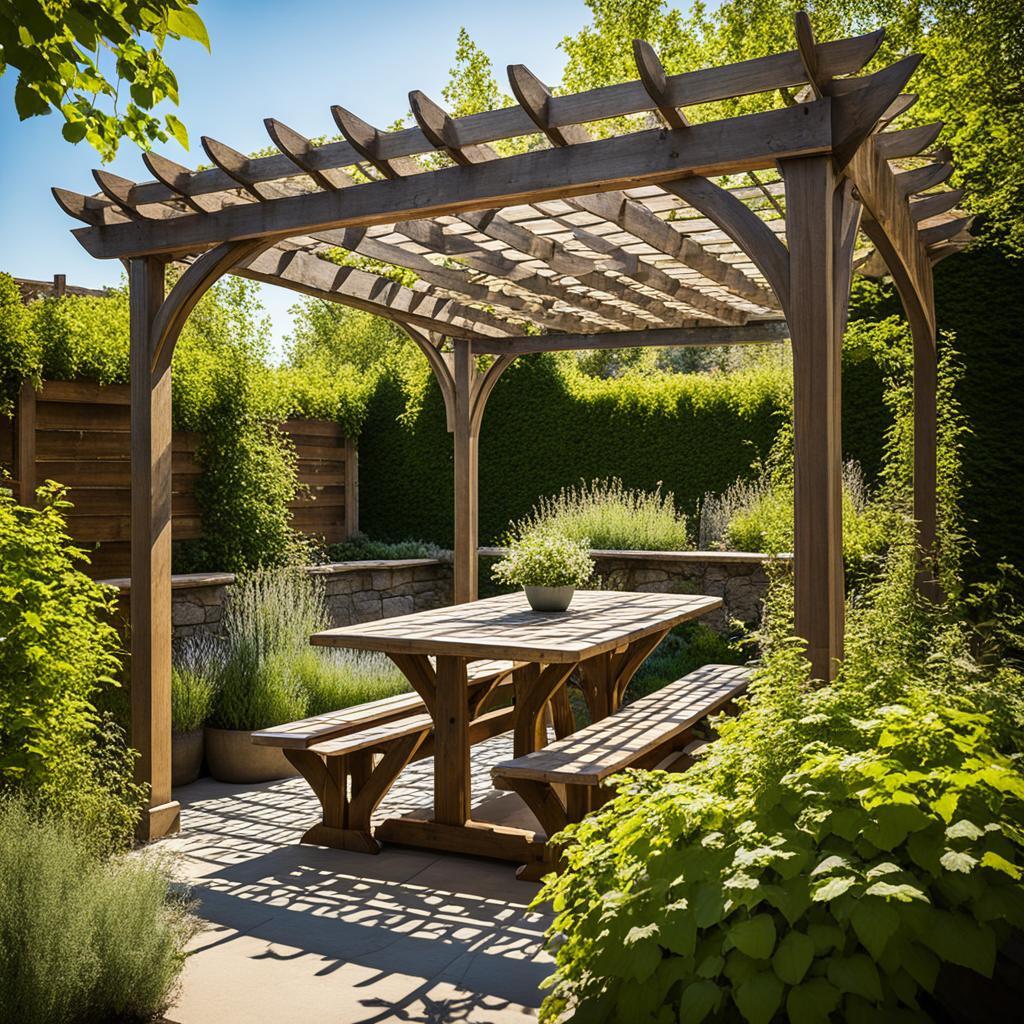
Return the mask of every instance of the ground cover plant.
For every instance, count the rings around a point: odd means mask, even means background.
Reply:
[[[97,1024],[151,1020],[169,1005],[185,958],[184,945],[194,931],[194,921],[182,899],[171,895],[165,867],[151,859],[123,853],[105,857],[80,820],[43,813],[30,800],[8,796],[0,798],[0,1020],[25,1024]]]

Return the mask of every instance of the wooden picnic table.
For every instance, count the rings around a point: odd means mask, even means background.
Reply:
[[[576,669],[593,720],[601,719],[619,708],[625,689],[639,667],[673,627],[721,607],[721,598],[697,595],[607,591],[578,591],[566,613],[540,613],[532,611],[521,593],[507,595],[327,630],[311,635],[311,644],[383,652],[399,667],[423,701],[434,723],[434,809],[431,819],[393,818],[380,824],[374,834],[385,841],[519,861],[535,860],[543,855],[544,838],[528,831],[471,820],[470,727],[472,718],[467,677],[467,664],[478,659],[507,659],[515,662],[514,752],[518,756],[546,745],[546,711],[550,704],[557,736],[572,733],[573,725],[565,684]]]

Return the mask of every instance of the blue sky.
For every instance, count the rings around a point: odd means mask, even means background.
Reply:
[[[198,140],[205,133],[245,152],[268,145],[262,118],[273,115],[309,137],[335,131],[329,105],[340,102],[372,123],[384,126],[408,110],[407,93],[415,87],[438,99],[453,60],[457,31],[462,25],[493,60],[500,82],[507,63],[524,62],[544,80],[558,82],[564,58],[556,43],[590,20],[582,0],[333,0],[200,0],[199,8],[211,35],[212,55],[194,43],[171,43],[167,59],[178,75],[182,102],[177,112],[189,129],[192,145],[188,153],[172,142],[158,147],[167,157],[190,166],[207,161]],[[0,268],[16,276],[43,279],[65,272],[70,283],[97,288],[120,280],[121,265],[91,259],[68,232],[74,223],[57,207],[48,190],[52,184],[85,193],[96,191],[90,169],[101,165],[97,154],[83,143],[76,147],[63,141],[56,115],[19,122],[13,106],[14,71],[0,77],[0,224]],[[264,297],[278,340],[287,330],[294,293],[266,286]],[[149,177],[136,147],[127,142],[109,169],[135,181]]]

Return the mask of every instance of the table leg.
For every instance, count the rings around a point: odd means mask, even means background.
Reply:
[[[541,748],[546,744],[546,731],[545,714],[548,703],[560,688],[564,687],[575,666],[571,664],[550,664],[542,667],[533,665],[539,671],[524,676],[521,688],[517,685],[516,714],[514,733],[514,753],[517,757]]]
[[[579,667],[582,687],[592,722],[599,721],[616,712],[621,706],[626,688],[641,665],[668,634],[669,630],[662,630],[632,642],[621,649],[594,657],[580,663]]]
[[[470,758],[467,659],[459,656],[440,655],[436,659],[436,686],[433,713],[435,727],[434,802],[434,820],[447,825],[462,825],[471,818]]]

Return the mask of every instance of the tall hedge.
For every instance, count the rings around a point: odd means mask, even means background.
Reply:
[[[680,509],[691,513],[707,491],[721,491],[767,454],[782,418],[791,414],[791,391],[786,372],[777,367],[704,376],[688,375],[600,380],[584,376],[558,357],[543,355],[520,358],[499,380],[485,413],[480,452],[480,541],[496,541],[511,520],[525,515],[538,497],[585,479],[617,475],[630,487],[653,488],[658,482],[674,493]],[[395,373],[383,377],[370,401],[360,445],[360,520],[365,532],[384,539],[418,537],[446,545],[452,542],[452,441],[446,430],[442,395],[431,380],[421,391]],[[844,359],[844,439],[848,454],[861,460],[869,476],[877,472],[887,415],[881,401],[881,370],[859,351]]]

